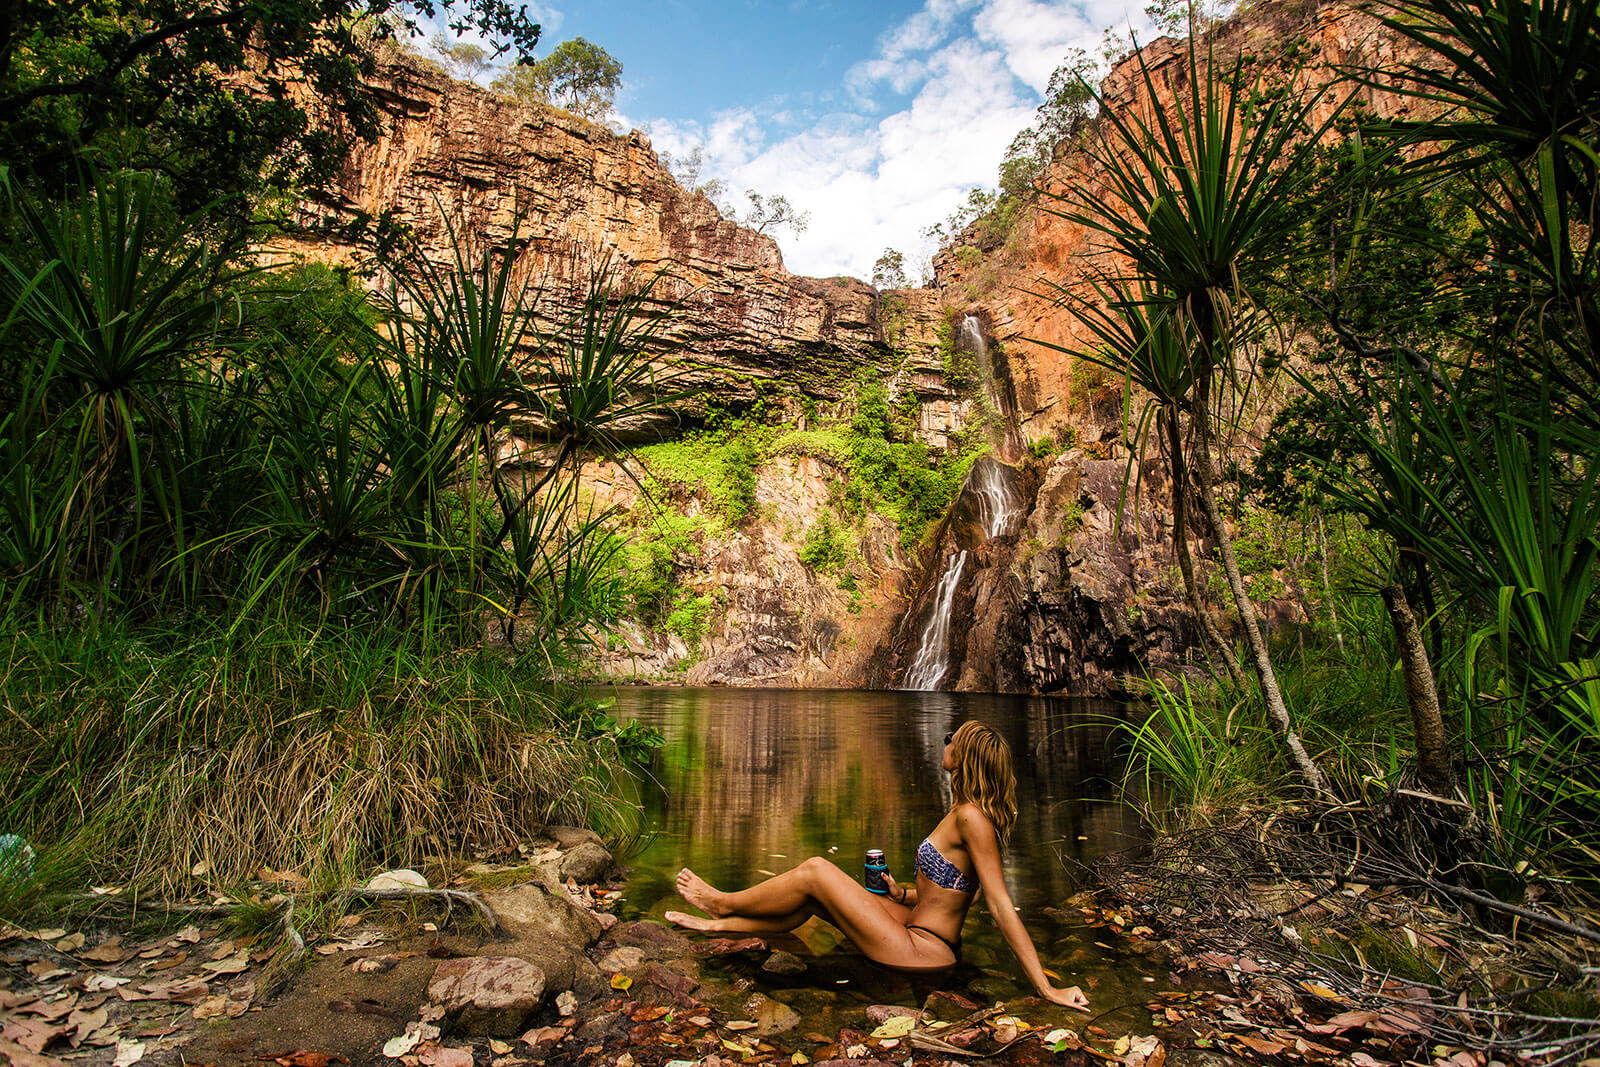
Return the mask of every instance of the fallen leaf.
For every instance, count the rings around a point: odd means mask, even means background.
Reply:
[[[25,970],[36,979],[42,982],[70,972],[50,961],[41,959],[29,964]]]
[[[72,1027],[16,1018],[6,1022],[3,1032],[5,1038],[16,1043],[34,1053],[41,1054],[50,1043],[72,1031]]]
[[[1377,1018],[1377,1013],[1369,1011],[1356,1010],[1344,1012],[1334,1016],[1321,1024],[1305,1024],[1304,1029],[1311,1033],[1324,1034],[1337,1034],[1358,1027],[1366,1026]]]
[[[72,1046],[76,1047],[107,1024],[110,1015],[104,1008],[99,1010],[74,1012],[67,1020],[67,1025],[77,1028],[75,1036],[69,1039]]]
[[[47,1021],[53,1021],[63,1018],[78,1008],[80,999],[77,994],[69,994],[58,999],[48,1000],[36,1000],[18,1009]]]
[[[219,974],[235,974],[243,971],[249,966],[250,960],[248,950],[242,950],[237,953],[226,958],[205,964],[202,969]]]
[[[84,983],[85,990],[91,992],[100,992],[114,989],[127,983],[132,980],[101,973],[97,973],[90,976]]]
[[[617,973],[612,975],[609,983],[611,988],[625,992],[632,986],[632,979],[625,974]]]
[[[497,1055],[506,1055],[512,1052],[512,1046],[505,1042],[491,1038],[488,1043],[491,1052]]]
[[[473,1067],[473,1053],[469,1050],[460,1048],[433,1046],[418,1054],[416,1062],[423,1067]]]
[[[733,1031],[744,1031],[754,1029],[759,1025],[753,1021],[739,1020],[734,1020],[725,1024],[726,1028]]]
[[[421,1040],[419,1035],[415,1032],[408,1032],[388,1040],[382,1048],[382,1053],[386,1058],[397,1059],[410,1053]]]
[[[80,958],[96,962],[117,963],[126,957],[127,953],[122,945],[120,936],[113,936],[93,948],[83,952],[79,953]]]
[[[201,1021],[219,1017],[224,1013],[227,1002],[227,996],[217,995],[208,998],[195,1005],[193,1010],[194,1018]]]
[[[547,1041],[558,1041],[569,1033],[568,1029],[558,1026],[551,1026],[537,1028],[524,1033],[520,1040],[527,1044],[536,1046]]]
[[[1286,1050],[1290,1047],[1284,1043],[1247,1034],[1232,1035],[1231,1040],[1241,1043],[1253,1051],[1265,1055],[1276,1055]]]
[[[916,1025],[917,1019],[914,1015],[898,1015],[890,1018],[871,1032],[871,1037],[878,1039],[897,1039],[909,1035]]]
[[[116,1054],[111,1067],[130,1067],[143,1059],[146,1047],[145,1043],[118,1041],[116,1047]]]
[[[281,1067],[327,1067],[334,1063],[348,1063],[349,1061],[342,1057],[308,1050],[296,1050],[271,1057],[265,1057]]]
[[[36,939],[41,941],[52,942],[58,940],[66,935],[66,929],[49,928],[51,929],[42,929],[34,932],[32,936]]]
[[[1323,999],[1341,1003],[1348,1003],[1346,999],[1335,991],[1325,986],[1309,981],[1303,981],[1298,985],[1306,992]]]
[[[65,953],[75,952],[82,947],[86,939],[82,933],[76,933],[63,937],[56,941],[55,946],[56,950]]]

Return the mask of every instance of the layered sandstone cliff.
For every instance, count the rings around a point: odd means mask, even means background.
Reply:
[[[1093,346],[1094,339],[1062,294],[1087,292],[1094,278],[1117,275],[1123,269],[1102,238],[1060,215],[1077,189],[1099,197],[1109,193],[1097,154],[1106,150],[1092,128],[1057,147],[1055,159],[1039,182],[1043,193],[1024,208],[1008,236],[991,248],[974,228],[953,241],[935,257],[936,283],[947,310],[981,315],[991,333],[1010,352],[1021,426],[1032,437],[1072,435],[1084,442],[1113,441],[1120,432],[1119,382],[1109,382],[1093,367],[1067,353]],[[1280,0],[1256,5],[1219,28],[1210,47],[1217,62],[1228,63],[1241,56],[1281,77],[1292,77],[1297,93],[1320,94],[1311,121],[1320,122],[1353,91],[1353,103],[1378,116],[1407,117],[1417,105],[1416,99],[1369,84],[1334,83],[1342,70],[1395,68],[1400,58],[1419,59],[1418,49],[1385,30],[1375,17],[1352,3],[1311,0]],[[1155,101],[1171,115],[1189,108],[1187,43],[1164,37],[1143,47],[1143,62],[1155,90]],[[1128,57],[1112,70],[1099,89],[1105,108],[1122,113],[1146,112],[1150,102],[1138,61]]]
[[[1020,531],[980,544],[954,593],[952,668],[942,687],[977,690],[1102,692],[1128,674],[1178,670],[1198,654],[1198,636],[1175,565],[1166,467],[1151,443],[1129,465],[1130,436],[1140,412],[1127,412],[1123,380],[1072,354],[1095,347],[1095,339],[1072,306],[1094,292],[1093,282],[1126,271],[1102,237],[1060,215],[1077,193],[1103,198],[1109,191],[1099,153],[1107,151],[1092,122],[1082,135],[1060,145],[1041,182],[1042,191],[1004,236],[975,225],[940,252],[935,261],[938,288],[948,315],[973,317],[1001,353],[1022,440],[1053,442],[1067,450],[1025,472],[1028,517]],[[1209,46],[1214,62],[1244,60],[1316,98],[1313,123],[1326,119],[1353,89],[1340,70],[1392,68],[1422,57],[1354,4],[1286,0],[1259,4],[1217,29]],[[1152,106],[1173,114],[1190,107],[1187,42],[1160,39],[1115,67],[1100,88],[1106,109],[1149,116]],[[1227,412],[1239,432],[1231,446],[1240,459],[1251,454],[1293,384],[1282,378],[1254,380],[1245,409]],[[959,549],[960,538],[946,530],[938,547],[928,551],[909,617],[927,618],[941,561]],[[1369,83],[1355,89],[1353,104],[1379,116],[1409,116],[1414,99]],[[910,659],[904,628],[884,639],[889,667],[879,680],[894,683]],[[1288,599],[1261,605],[1270,623],[1291,623],[1300,617],[1299,605]],[[1190,540],[1199,545],[1204,532],[1195,527]]]
[[[661,277],[654,293],[677,311],[670,334],[689,389],[732,409],[783,396],[842,397],[859,366],[870,365],[915,381],[934,427],[950,397],[940,388],[934,351],[939,312],[935,295],[923,289],[898,293],[893,323],[885,323],[883,294],[854,279],[813,279],[788,273],[773,238],[723,219],[708,198],[688,194],[665,169],[640,132],[618,133],[550,106],[524,104],[411,62],[390,65],[376,81],[382,119],[378,138],[356,146],[336,186],[300,205],[300,219],[316,237],[281,240],[272,252],[338,264],[357,264],[368,254],[350,222],[387,217],[410,230],[426,257],[446,263],[456,236],[472,243],[502,242],[515,232],[523,266],[544,290],[540,316],[550,323],[563,322],[590,271],[602,263],[631,280]]]

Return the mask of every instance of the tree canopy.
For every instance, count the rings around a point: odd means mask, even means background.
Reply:
[[[545,58],[531,64],[515,67],[494,81],[491,87],[522,99],[550,103],[592,121],[603,119],[612,109],[616,92],[621,83],[622,63],[598,46],[579,37],[561,43]]]
[[[419,20],[443,17],[454,32],[476,31],[487,38],[496,54],[529,55],[541,31],[511,0],[313,0],[224,0],[196,5],[185,0],[34,0],[8,5],[0,26],[0,154],[46,185],[76,182],[81,164],[137,167],[165,175],[172,183],[183,211],[246,193],[246,198],[326,179],[338,169],[349,138],[373,135],[377,115],[367,83],[389,41],[416,31]]]

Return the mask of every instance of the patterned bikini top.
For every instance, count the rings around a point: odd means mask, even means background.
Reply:
[[[965,874],[957,867],[945,858],[929,838],[925,838],[918,847],[916,855],[917,869],[928,876],[933,883],[943,888],[968,893],[975,892],[979,887],[979,882],[974,878]]]

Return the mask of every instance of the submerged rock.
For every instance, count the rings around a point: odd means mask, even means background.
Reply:
[[[770,974],[789,976],[803,974],[807,969],[804,961],[794,954],[781,950],[775,950],[762,965],[762,970]]]

